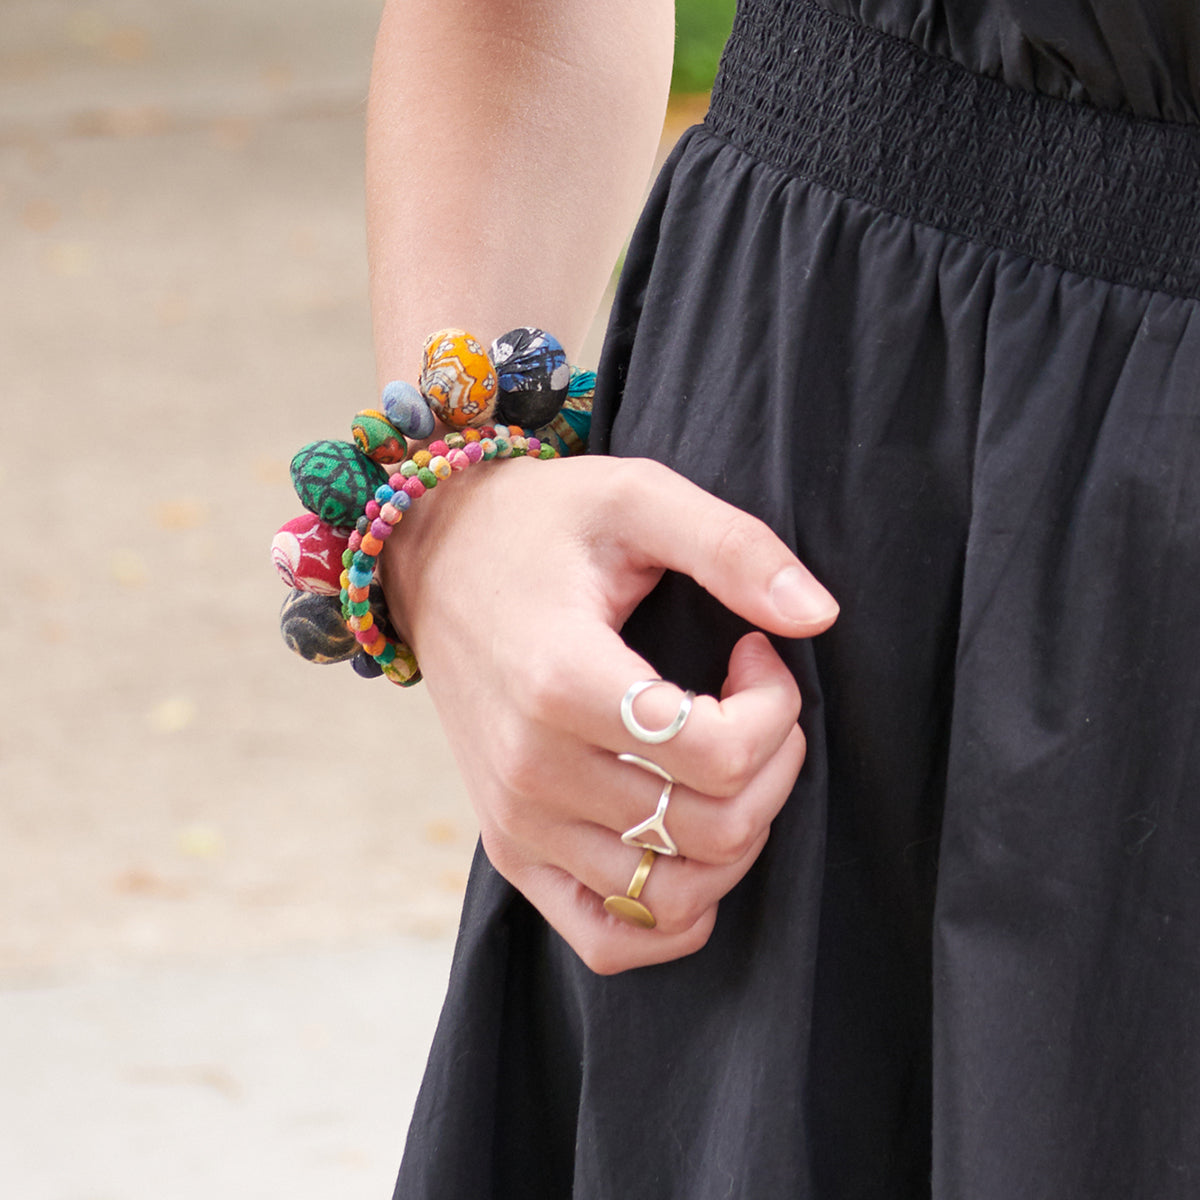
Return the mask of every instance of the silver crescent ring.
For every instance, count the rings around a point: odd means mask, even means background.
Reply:
[[[692,690],[685,691],[681,699],[677,713],[670,723],[660,730],[649,730],[638,721],[633,711],[634,700],[645,691],[653,687],[666,684],[661,678],[633,683],[626,692],[621,702],[620,709],[622,723],[628,732],[636,739],[647,744],[661,744],[675,737],[683,727],[691,711],[695,694]]]

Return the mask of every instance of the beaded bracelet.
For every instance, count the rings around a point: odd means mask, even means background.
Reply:
[[[563,348],[544,331],[523,327],[496,340],[486,356],[477,340],[460,330],[442,330],[426,339],[419,389],[400,380],[386,385],[381,410],[362,410],[352,421],[353,442],[322,441],[306,444],[291,462],[293,484],[308,513],[287,523],[272,540],[272,561],[291,589],[281,611],[281,628],[287,645],[307,660],[320,663],[351,661],[357,673],[372,678],[381,674],[405,687],[421,680],[414,653],[392,630],[376,575],[379,555],[392,530],[417,499],[453,474],[483,461],[524,456],[548,459],[583,451],[589,434],[594,374],[567,367]],[[410,455],[405,437],[427,438],[435,429],[437,417],[453,430]],[[515,417],[546,422],[530,433]],[[484,425],[493,415],[510,418],[510,424]]]

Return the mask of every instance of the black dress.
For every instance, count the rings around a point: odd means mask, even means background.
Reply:
[[[758,863],[723,903],[710,945],[684,960],[611,978],[593,977],[523,899],[476,856],[448,998],[396,1187],[401,1199],[678,1200],[1193,1200],[1200,1195],[1200,4],[1186,0],[743,0],[706,125],[685,136],[658,181],[631,247],[601,369],[595,450],[656,457],[778,529],[842,603],[840,621],[815,642],[778,643],[801,683],[809,759]],[[669,576],[628,623],[627,637],[680,685],[714,691],[742,625],[687,580]]]

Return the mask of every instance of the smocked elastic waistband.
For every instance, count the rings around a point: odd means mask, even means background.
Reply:
[[[1099,278],[1200,299],[1200,128],[1142,119],[1018,90],[807,2],[764,7],[742,0],[705,123],[713,132],[778,168],[913,220]]]

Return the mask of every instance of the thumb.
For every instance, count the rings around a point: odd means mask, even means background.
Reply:
[[[725,606],[759,627],[784,636],[808,637],[827,629],[839,615],[837,602],[764,522],[715,497],[668,468],[647,460],[622,460],[637,467],[630,484],[622,489],[625,501],[613,533],[633,562],[643,568],[665,567],[690,576]]]

